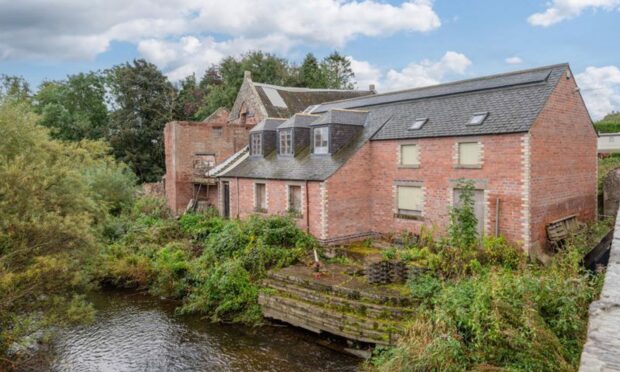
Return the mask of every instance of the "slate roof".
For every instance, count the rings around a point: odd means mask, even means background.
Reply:
[[[296,128],[310,128],[310,124],[318,119],[320,115],[305,114],[301,113],[297,113],[283,123],[278,127],[279,129]]]
[[[333,155],[314,155],[307,149],[295,157],[278,157],[275,151],[262,158],[250,156],[229,172],[225,176],[248,178],[303,180],[325,180],[335,172],[367,141],[376,140],[495,134],[527,132],[537,117],[568,65],[562,64],[479,78],[422,88],[326,103],[310,107],[305,111],[315,114],[322,114],[313,124],[330,122],[339,116],[360,115],[358,111],[341,111],[346,110],[368,110],[361,134]],[[467,125],[472,114],[482,112],[489,113],[482,125]],[[419,130],[409,130],[416,118],[429,118]]]
[[[439,137],[444,136],[459,136],[527,132],[540,112],[563,72],[569,67],[566,63],[504,74],[397,92],[375,95],[371,97],[338,101],[324,104],[312,108],[311,113],[319,113],[334,109],[362,109],[374,111],[389,111],[394,117],[371,139],[376,140]],[[489,113],[482,125],[467,125],[472,115],[481,112]],[[408,129],[416,118],[429,118],[421,129],[415,130]]]
[[[368,114],[367,110],[363,111],[359,110],[353,110],[331,109],[324,114],[317,120],[311,124],[313,126],[327,124],[338,124],[355,125],[359,125],[363,126],[365,124]]]
[[[373,95],[373,91],[363,90],[348,90],[326,89],[296,88],[298,87],[286,87],[254,82],[253,84],[269,117],[282,118],[288,118],[296,113],[304,111],[307,107],[327,102],[364,96]],[[287,107],[282,107],[277,105],[267,96],[273,94],[273,91],[277,92],[276,99],[278,95]]]
[[[286,121],[286,119],[280,118],[266,118],[253,127],[250,131],[252,133],[262,131],[276,131],[277,128]]]

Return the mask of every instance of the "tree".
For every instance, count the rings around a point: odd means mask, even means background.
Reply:
[[[7,367],[4,356],[12,343],[20,344],[24,337],[71,320],[81,320],[92,316],[92,309],[79,294],[89,282],[82,269],[87,259],[95,253],[101,230],[99,224],[104,225],[113,210],[118,213],[132,204],[134,177],[125,166],[114,161],[105,142],[62,142],[49,139],[47,128],[37,125],[39,118],[26,103],[0,102],[0,299],[0,371]]]
[[[176,99],[174,113],[174,118],[177,120],[197,120],[196,115],[204,99],[206,92],[206,88],[202,88],[197,82],[194,73],[180,82],[180,85]]]
[[[325,76],[322,71],[318,61],[312,53],[308,53],[299,69],[299,81],[298,85],[302,87],[315,88],[320,88],[325,87],[326,83],[325,80]]]
[[[116,66],[106,72],[111,98],[110,133],[109,138],[116,157],[129,165],[137,175],[142,182],[152,182],[158,180],[164,173],[163,129],[166,123],[174,119],[174,107],[176,92],[172,85],[156,66],[144,60],[135,60],[131,63],[127,63]]]
[[[335,51],[324,59],[321,64],[321,69],[324,75],[325,80],[325,84],[324,88],[339,89],[354,89],[354,78],[355,76],[351,68],[351,64],[350,60]]]
[[[41,115],[41,124],[50,128],[52,137],[57,139],[73,141],[78,141],[84,139],[101,139],[107,135],[108,123],[108,110],[105,103],[106,90],[104,77],[99,72],[90,72],[69,76],[66,80],[44,82],[35,96],[35,111]]]
[[[30,87],[27,81],[22,77],[16,76],[12,76],[1,74],[0,77],[0,102],[10,100],[12,101],[29,102],[31,93]]]

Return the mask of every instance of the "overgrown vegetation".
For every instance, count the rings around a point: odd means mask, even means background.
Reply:
[[[79,294],[90,284],[88,273],[81,269],[89,257],[95,256],[104,228],[115,213],[120,213],[133,202],[135,177],[124,165],[115,162],[109,154],[109,147],[101,142],[86,141],[67,143],[50,140],[46,129],[37,125],[38,118],[26,104],[9,99],[0,102],[0,359],[0,369],[3,369],[3,356],[12,353],[19,360],[20,351],[27,347],[30,336],[49,326],[92,317],[92,309]]]
[[[620,154],[610,154],[609,156],[599,159],[598,164],[598,191],[600,195],[603,190],[603,185],[605,178],[609,173],[611,171],[617,168],[620,168]]]
[[[595,123],[596,130],[600,133],[616,133],[620,132],[620,113],[616,112],[612,112],[604,117],[603,119]]]
[[[187,214],[176,220],[169,217],[163,200],[144,198],[138,201],[130,213],[121,216],[114,222],[115,230],[121,234],[111,234],[109,242],[92,263],[92,273],[96,281],[126,287],[147,289],[151,294],[181,300],[181,305],[177,310],[182,313],[199,313],[207,316],[211,319],[255,324],[261,321],[261,313],[257,302],[259,287],[258,282],[270,268],[287,266],[294,263],[307,253],[315,244],[314,240],[296,227],[295,222],[289,218],[277,216],[267,218],[255,216],[245,221],[225,220],[212,214]]]
[[[461,186],[461,205],[452,209],[449,236],[435,240],[428,231],[406,248],[398,250],[399,257],[429,269],[408,283],[412,296],[420,302],[419,311],[409,325],[407,333],[395,348],[378,349],[367,367],[384,371],[536,370],[553,371],[577,370],[587,327],[588,304],[598,296],[602,277],[584,271],[580,263],[586,248],[610,226],[604,223],[598,224],[566,244],[565,249],[557,254],[547,267],[530,261],[517,248],[509,246],[502,238],[485,238],[481,241],[476,235],[476,222],[472,207],[473,185],[464,182]]]

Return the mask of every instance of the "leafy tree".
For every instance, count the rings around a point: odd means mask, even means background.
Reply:
[[[2,364],[9,347],[18,351],[24,337],[49,326],[92,317],[92,308],[77,294],[89,282],[82,269],[86,260],[94,254],[101,231],[99,225],[106,221],[113,210],[119,212],[132,203],[134,178],[124,165],[118,164],[108,153],[110,148],[102,142],[84,141],[79,143],[50,140],[46,129],[36,124],[39,119],[25,103],[4,102],[0,106],[0,299],[0,371],[8,365]]]
[[[106,137],[108,125],[108,110],[105,103],[106,90],[104,77],[100,73],[90,72],[69,76],[66,80],[46,82],[40,88],[35,97],[35,109],[41,116],[41,124],[51,129],[51,135],[57,139],[76,141],[84,139],[98,139]]]
[[[172,85],[156,66],[144,60],[135,60],[131,63],[127,63],[116,66],[106,72],[111,96],[110,133],[109,138],[116,157],[129,165],[134,171],[142,182],[150,182],[158,180],[164,172],[163,130],[166,123],[174,119],[174,112],[176,91]]]
[[[176,98],[174,113],[175,120],[196,120],[196,115],[204,98],[206,92],[206,88],[202,88],[197,82],[194,73],[181,81],[178,94]]]
[[[8,100],[22,102],[28,102],[30,98],[31,92],[30,87],[28,83],[23,77],[0,74],[0,102]]]
[[[312,53],[308,53],[299,69],[299,81],[298,85],[303,87],[314,88],[320,88],[325,87],[326,83],[325,80],[325,76],[317,59]]]
[[[324,88],[341,89],[354,89],[354,78],[355,76],[352,70],[350,60],[335,51],[324,59],[321,63],[321,67],[325,80],[325,84]]]

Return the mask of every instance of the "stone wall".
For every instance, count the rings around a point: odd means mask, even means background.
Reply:
[[[617,214],[620,203],[620,169],[615,169],[608,174],[605,178],[603,188],[603,207],[604,209],[603,214],[606,216],[614,216]]]
[[[599,300],[594,302],[590,306],[588,332],[587,339],[582,353],[580,371],[586,372],[603,371],[616,371],[620,370],[620,325],[620,217],[617,217],[613,239],[603,288]]]

